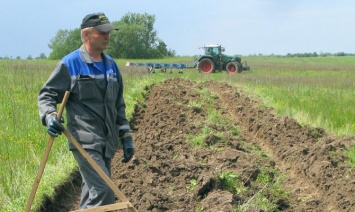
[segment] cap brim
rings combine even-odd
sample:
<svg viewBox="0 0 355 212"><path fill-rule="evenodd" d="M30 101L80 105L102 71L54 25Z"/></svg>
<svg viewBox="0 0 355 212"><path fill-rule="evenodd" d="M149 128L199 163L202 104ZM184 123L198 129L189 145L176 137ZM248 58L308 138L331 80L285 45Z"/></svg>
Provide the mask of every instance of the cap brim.
<svg viewBox="0 0 355 212"><path fill-rule="evenodd" d="M106 24L105 24L94 26L94 28L95 28L99 31L104 32L108 32L114 30L118 30L116 29L118 28L113 25L109 23Z"/></svg>

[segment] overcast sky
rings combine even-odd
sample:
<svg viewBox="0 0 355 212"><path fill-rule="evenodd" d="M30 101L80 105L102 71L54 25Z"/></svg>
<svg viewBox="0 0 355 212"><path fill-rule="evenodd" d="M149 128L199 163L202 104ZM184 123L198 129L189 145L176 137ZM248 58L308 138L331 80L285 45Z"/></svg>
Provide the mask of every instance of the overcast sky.
<svg viewBox="0 0 355 212"><path fill-rule="evenodd" d="M219 43L226 47L226 54L239 54L243 55L256 54L279 54L312 52L323 53L327 52L334 53L340 52L355 53L355 0L349 0L110 0L84 0L60 0L56 1L46 0L10 0L1 2L1 13L0 24L1 28L0 47L0 56L27 58L30 54L34 58L45 52L47 57L51 51L48 47L50 41L59 29L72 29L79 28L83 18L87 13L104 12L111 22L120 20L123 15L129 12L134 13L147 13L156 16L155 27L159 36L167 45L168 49L175 50L177 54L182 56L202 54L202 50L198 48L209 43Z"/></svg>

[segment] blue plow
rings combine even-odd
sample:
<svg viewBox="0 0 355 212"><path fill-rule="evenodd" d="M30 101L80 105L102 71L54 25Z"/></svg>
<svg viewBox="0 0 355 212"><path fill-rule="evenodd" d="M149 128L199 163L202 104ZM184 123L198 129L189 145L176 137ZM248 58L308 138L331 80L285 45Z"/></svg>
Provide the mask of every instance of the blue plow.
<svg viewBox="0 0 355 212"><path fill-rule="evenodd" d="M170 68L170 73L172 73L174 69L178 69L178 73L183 73L183 69L187 68L191 68L193 67L186 64L175 64L157 63L136 63L128 62L127 61L126 66L141 66L146 67L149 72L152 73L156 73L156 69L161 69L161 72L166 72L168 68L169 70Z"/></svg>

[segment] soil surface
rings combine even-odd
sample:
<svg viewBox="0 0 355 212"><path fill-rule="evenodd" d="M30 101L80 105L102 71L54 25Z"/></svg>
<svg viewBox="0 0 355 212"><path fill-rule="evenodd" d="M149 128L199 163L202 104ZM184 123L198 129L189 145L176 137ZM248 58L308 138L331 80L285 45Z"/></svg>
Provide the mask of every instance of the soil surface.
<svg viewBox="0 0 355 212"><path fill-rule="evenodd" d="M126 164L122 163L122 150L118 151L112 163L112 179L119 189L138 211L237 211L239 204L239 211L266 211L256 203L262 194L264 202L274 202L273 211L355 211L355 177L343 152L354 138L340 138L326 133L323 129L302 126L291 118L276 115L272 108L268 108L244 94L241 88L211 81L200 83L178 78L168 80L158 85L147 88L149 92L145 101L137 105L131 125L134 135L136 153L134 159ZM76 172L69 178L67 183L57 189L59 195L46 199L40 211L60 211L77 210L80 193L80 175ZM238 190L228 189L221 176L227 176L226 173L235 174L229 176L238 176ZM260 176L267 176L268 181L262 181Z"/></svg>

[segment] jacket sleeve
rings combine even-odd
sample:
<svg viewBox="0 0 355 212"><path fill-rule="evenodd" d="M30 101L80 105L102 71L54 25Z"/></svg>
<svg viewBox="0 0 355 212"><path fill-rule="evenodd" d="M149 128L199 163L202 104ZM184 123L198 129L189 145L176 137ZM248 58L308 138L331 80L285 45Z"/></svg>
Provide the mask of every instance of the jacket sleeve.
<svg viewBox="0 0 355 212"><path fill-rule="evenodd" d="M71 80L70 75L68 69L63 62L59 62L50 76L40 90L38 96L38 104L39 114L42 124L46 126L45 118L47 114L53 112L57 110L57 104L62 102L65 92L70 89Z"/></svg>

